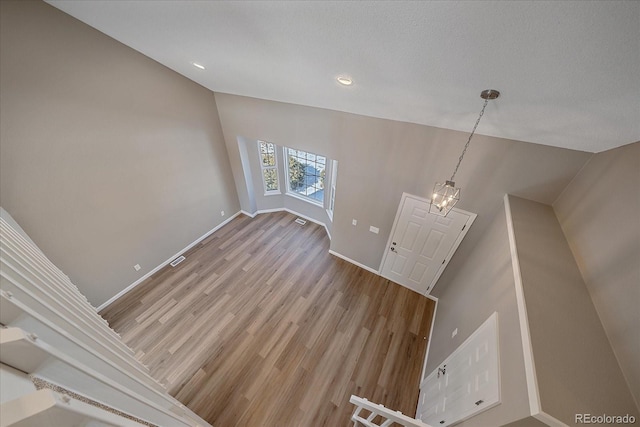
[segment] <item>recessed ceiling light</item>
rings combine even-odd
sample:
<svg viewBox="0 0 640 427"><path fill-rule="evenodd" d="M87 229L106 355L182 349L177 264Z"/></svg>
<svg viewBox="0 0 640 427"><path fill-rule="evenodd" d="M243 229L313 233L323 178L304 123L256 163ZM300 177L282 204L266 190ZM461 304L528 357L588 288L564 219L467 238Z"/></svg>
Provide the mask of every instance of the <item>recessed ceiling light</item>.
<svg viewBox="0 0 640 427"><path fill-rule="evenodd" d="M340 83L340 84L345 86L349 86L353 84L353 82L351 78L347 76L340 76L335 79Z"/></svg>
<svg viewBox="0 0 640 427"><path fill-rule="evenodd" d="M202 70L205 70L205 67L204 66L197 63L196 62L192 62L192 65Z"/></svg>

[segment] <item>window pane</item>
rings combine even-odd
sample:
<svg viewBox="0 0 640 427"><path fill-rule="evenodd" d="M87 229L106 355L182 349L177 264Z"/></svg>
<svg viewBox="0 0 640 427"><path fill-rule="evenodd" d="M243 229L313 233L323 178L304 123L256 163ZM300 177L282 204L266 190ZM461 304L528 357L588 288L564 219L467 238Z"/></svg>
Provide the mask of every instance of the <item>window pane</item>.
<svg viewBox="0 0 640 427"><path fill-rule="evenodd" d="M279 188L276 152L275 153L276 147L274 143L262 141L258 141L259 154L262 172L262 176L265 189L265 192L278 192Z"/></svg>
<svg viewBox="0 0 640 427"><path fill-rule="evenodd" d="M263 175L265 186L266 191L278 191L277 173L276 169L272 168L263 170Z"/></svg>
<svg viewBox="0 0 640 427"><path fill-rule="evenodd" d="M275 157L273 153L269 154L263 154L262 157L262 162L263 166L275 166Z"/></svg>
<svg viewBox="0 0 640 427"><path fill-rule="evenodd" d="M322 202L324 199L324 186L326 158L312 153L308 153L300 150L287 149L287 156L289 190L303 196Z"/></svg>
<svg viewBox="0 0 640 427"><path fill-rule="evenodd" d="M263 166L275 166L275 144L261 141L259 143L260 149L260 153L261 161Z"/></svg>

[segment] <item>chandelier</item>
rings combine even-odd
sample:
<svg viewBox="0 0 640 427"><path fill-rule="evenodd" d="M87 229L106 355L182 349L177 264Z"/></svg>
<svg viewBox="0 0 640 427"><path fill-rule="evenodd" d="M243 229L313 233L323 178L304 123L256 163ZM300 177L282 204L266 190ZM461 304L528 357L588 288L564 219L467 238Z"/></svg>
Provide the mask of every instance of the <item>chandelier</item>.
<svg viewBox="0 0 640 427"><path fill-rule="evenodd" d="M485 100L482 109L476 122L470 134L467 142L459 158L456 166L450 179L442 183L436 182L433 190L429 212L441 216L446 216L458 201L460 198L460 188L455 186L454 179L459 167L468 148L474 134L483 115L489 100L497 99L501 93L497 90L489 89L481 92L481 98Z"/></svg>

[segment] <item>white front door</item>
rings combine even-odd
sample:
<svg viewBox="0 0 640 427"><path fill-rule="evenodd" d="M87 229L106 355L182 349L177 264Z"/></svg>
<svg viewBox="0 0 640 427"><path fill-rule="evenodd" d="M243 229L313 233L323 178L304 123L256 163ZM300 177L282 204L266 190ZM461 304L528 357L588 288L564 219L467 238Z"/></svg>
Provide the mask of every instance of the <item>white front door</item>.
<svg viewBox="0 0 640 427"><path fill-rule="evenodd" d="M405 193L402 197L381 271L382 276L422 294L426 294L430 291L475 218L475 214L453 208L446 217L429 213L429 200L410 195Z"/></svg>
<svg viewBox="0 0 640 427"><path fill-rule="evenodd" d="M500 399L497 330L497 313L495 313L481 326L437 368L422 382L416 417L426 423L435 426L447 426L468 418L499 403Z"/></svg>

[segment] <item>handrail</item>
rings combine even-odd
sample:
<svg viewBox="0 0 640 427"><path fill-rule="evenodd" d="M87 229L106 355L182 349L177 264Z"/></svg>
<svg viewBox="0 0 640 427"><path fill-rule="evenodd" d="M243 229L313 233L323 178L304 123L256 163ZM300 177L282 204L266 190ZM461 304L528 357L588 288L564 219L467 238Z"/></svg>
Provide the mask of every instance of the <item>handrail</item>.
<svg viewBox="0 0 640 427"><path fill-rule="evenodd" d="M12 319L21 326L37 322L37 327L71 343L73 356L64 352L54 353L60 361L76 368L82 365L81 371L100 383L119 391L133 399L176 421L176 425L180 424L205 426L210 424L168 394L165 387L149 375L149 370L136 359L134 353L109 326L65 275L30 241L5 220L4 215L0 219L0 239L2 243L0 250L0 276L2 312L3 319ZM114 381L95 370L98 362L121 373L127 385ZM5 326L18 326L12 322ZM90 362L88 366L80 361Z"/></svg>
<svg viewBox="0 0 640 427"><path fill-rule="evenodd" d="M357 406L351 419L354 423L354 427L389 427L395 423L405 427L432 427L428 424L426 424L419 420L403 414L399 411L395 411L387 408L383 405L371 402L364 398L352 395L349 402ZM380 415L382 424L378 424L374 421ZM362 414L363 410L368 411L370 415Z"/></svg>

